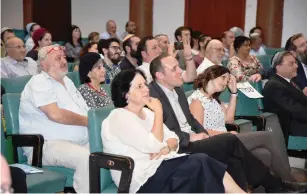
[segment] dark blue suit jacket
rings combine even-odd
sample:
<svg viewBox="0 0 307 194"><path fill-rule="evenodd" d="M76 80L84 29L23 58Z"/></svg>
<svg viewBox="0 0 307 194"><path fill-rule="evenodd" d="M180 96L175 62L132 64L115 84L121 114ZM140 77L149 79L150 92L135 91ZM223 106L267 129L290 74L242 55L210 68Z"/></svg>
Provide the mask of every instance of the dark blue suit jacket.
<svg viewBox="0 0 307 194"><path fill-rule="evenodd" d="M302 63L300 62L298 62L297 77L295 79L296 84L302 89L305 89L303 88L307 87L307 78L303 68L304 68Z"/></svg>

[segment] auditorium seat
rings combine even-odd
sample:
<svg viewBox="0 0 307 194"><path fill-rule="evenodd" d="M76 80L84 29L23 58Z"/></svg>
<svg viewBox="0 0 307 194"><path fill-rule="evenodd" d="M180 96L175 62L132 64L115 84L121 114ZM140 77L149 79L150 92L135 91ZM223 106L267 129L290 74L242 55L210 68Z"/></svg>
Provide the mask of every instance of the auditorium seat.
<svg viewBox="0 0 307 194"><path fill-rule="evenodd" d="M286 50L283 48L266 48L265 51L267 55L274 55L278 52Z"/></svg>
<svg viewBox="0 0 307 194"><path fill-rule="evenodd" d="M25 86L30 79L31 79L32 75L28 75L24 76L17 77L5 78L1 78L1 85L5 88L5 92L8 93L21 93L24 89Z"/></svg>

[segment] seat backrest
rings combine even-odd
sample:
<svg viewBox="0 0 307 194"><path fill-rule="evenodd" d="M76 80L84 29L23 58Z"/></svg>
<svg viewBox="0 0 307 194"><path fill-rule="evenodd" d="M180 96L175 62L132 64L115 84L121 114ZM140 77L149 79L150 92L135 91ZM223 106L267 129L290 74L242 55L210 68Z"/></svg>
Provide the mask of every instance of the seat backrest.
<svg viewBox="0 0 307 194"><path fill-rule="evenodd" d="M68 72L66 76L72 80L76 88L78 88L81 84L80 77L79 76L79 72Z"/></svg>
<svg viewBox="0 0 307 194"><path fill-rule="evenodd" d="M195 90L189 90L191 91L187 91L186 90L185 95L187 99L194 91Z"/></svg>
<svg viewBox="0 0 307 194"><path fill-rule="evenodd" d="M90 151L91 153L96 152L102 152L103 148L103 143L101 137L101 128L102 122L109 114L114 108L114 107L115 106L112 105L101 108L93 109L89 110L88 115L88 123L89 135ZM109 185L113 182L110 173L110 171L105 169L101 169L101 189L103 190Z"/></svg>
<svg viewBox="0 0 307 194"><path fill-rule="evenodd" d="M193 90L194 82L189 82L191 83L184 83L182 86L182 87L184 91L185 92Z"/></svg>
<svg viewBox="0 0 307 194"><path fill-rule="evenodd" d="M6 140L5 136L4 131L3 123L1 121L1 153L6 159L7 155ZM1 114L1 119L2 117L2 112Z"/></svg>
<svg viewBox="0 0 307 194"><path fill-rule="evenodd" d="M265 50L267 55L274 55L278 52L286 50L283 48L266 48Z"/></svg>
<svg viewBox="0 0 307 194"><path fill-rule="evenodd" d="M105 82L102 86L111 97L111 84L106 84Z"/></svg>
<svg viewBox="0 0 307 194"><path fill-rule="evenodd" d="M6 133L9 134L19 134L19 110L21 94L19 93L7 93L3 95L3 101L4 115L6 123ZM27 161L26 155L25 157L21 148L18 148L18 155L19 163L23 163Z"/></svg>
<svg viewBox="0 0 307 194"><path fill-rule="evenodd" d="M269 69L273 66L271 66L271 61L273 57L273 55L260 55L262 56L257 56L258 59L261 63L264 68L265 69Z"/></svg>
<svg viewBox="0 0 307 194"><path fill-rule="evenodd" d="M224 60L220 63L222 63L223 67L227 67L228 62L228 58L227 60Z"/></svg>
<svg viewBox="0 0 307 194"><path fill-rule="evenodd" d="M68 72L73 72L75 64L76 63L70 62L67 63L68 67Z"/></svg>
<svg viewBox="0 0 307 194"><path fill-rule="evenodd" d="M22 29L13 29L13 31L16 37L17 37L24 41L24 40L26 36L25 31Z"/></svg>
<svg viewBox="0 0 307 194"><path fill-rule="evenodd" d="M31 79L32 75L27 75L25 76L14 77L8 78L2 78L1 81L1 85L5 88L5 92L8 93L21 93L24 89L25 86L30 79Z"/></svg>

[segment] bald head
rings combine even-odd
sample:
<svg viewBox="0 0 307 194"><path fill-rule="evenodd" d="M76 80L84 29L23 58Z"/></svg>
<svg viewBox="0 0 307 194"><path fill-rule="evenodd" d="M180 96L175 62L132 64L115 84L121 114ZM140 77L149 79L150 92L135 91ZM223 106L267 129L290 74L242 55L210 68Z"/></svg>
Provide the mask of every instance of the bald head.
<svg viewBox="0 0 307 194"><path fill-rule="evenodd" d="M116 24L114 20L109 20L106 24L106 29L108 33L112 34L116 33L116 28L117 28Z"/></svg>
<svg viewBox="0 0 307 194"><path fill-rule="evenodd" d="M20 38L16 37L11 37L6 41L5 45L8 56L9 56L17 61L22 61L24 60L26 55L26 51L24 43Z"/></svg>
<svg viewBox="0 0 307 194"><path fill-rule="evenodd" d="M223 59L224 53L224 47L221 41L217 40L218 39L214 39L210 41L209 42L206 48L206 58L216 65L220 65Z"/></svg>

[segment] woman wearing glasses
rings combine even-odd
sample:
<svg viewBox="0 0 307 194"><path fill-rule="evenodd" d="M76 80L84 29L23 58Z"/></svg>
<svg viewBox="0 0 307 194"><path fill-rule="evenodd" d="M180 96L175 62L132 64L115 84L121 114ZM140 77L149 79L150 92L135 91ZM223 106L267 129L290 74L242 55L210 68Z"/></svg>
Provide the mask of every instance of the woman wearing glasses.
<svg viewBox="0 0 307 194"><path fill-rule="evenodd" d="M249 38L244 36L237 36L234 42L234 46L236 53L236 55L229 59L228 65L227 65L232 75L236 77L237 82L246 81L259 82L262 78L261 74L260 73L262 72L263 68L260 62L255 56L251 56L250 54L251 46L251 42Z"/></svg>

